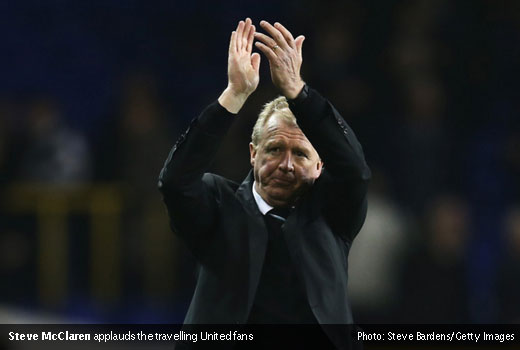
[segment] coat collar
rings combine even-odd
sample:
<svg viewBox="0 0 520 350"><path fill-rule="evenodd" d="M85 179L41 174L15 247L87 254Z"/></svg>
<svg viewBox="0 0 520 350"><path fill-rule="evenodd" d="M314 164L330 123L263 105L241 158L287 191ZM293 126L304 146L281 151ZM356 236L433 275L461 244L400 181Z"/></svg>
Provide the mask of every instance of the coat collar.
<svg viewBox="0 0 520 350"><path fill-rule="evenodd" d="M236 192L237 197L242 204L248 216L248 229L249 271L248 306L248 314L253 303L255 294L259 281L267 247L268 235L263 216L258 207L252 193L252 187L254 180L253 171L251 170Z"/></svg>
<svg viewBox="0 0 520 350"><path fill-rule="evenodd" d="M252 192L252 188L254 180L253 170L251 169L246 177L237 190L237 196L244 206L244 207L250 214L263 216L259 209L257 205Z"/></svg>

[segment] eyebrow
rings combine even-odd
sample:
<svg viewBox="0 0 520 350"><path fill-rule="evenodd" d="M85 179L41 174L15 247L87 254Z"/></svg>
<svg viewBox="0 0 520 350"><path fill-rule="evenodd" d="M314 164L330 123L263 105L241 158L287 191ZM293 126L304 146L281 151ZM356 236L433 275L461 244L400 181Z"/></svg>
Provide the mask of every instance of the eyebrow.
<svg viewBox="0 0 520 350"><path fill-rule="evenodd" d="M311 150L305 147L301 147L297 146L292 148L294 149L292 150L299 151L308 155L310 154Z"/></svg>
<svg viewBox="0 0 520 350"><path fill-rule="evenodd" d="M266 140L264 146L267 147L275 145L278 145L285 144L279 140L268 140L270 139Z"/></svg>
<svg viewBox="0 0 520 350"><path fill-rule="evenodd" d="M264 147L280 146L282 145L287 146L287 144L281 140L277 139L267 139L264 144ZM312 153L311 152L311 148L304 145L296 145L290 148L293 150L295 150L304 152L308 154Z"/></svg>

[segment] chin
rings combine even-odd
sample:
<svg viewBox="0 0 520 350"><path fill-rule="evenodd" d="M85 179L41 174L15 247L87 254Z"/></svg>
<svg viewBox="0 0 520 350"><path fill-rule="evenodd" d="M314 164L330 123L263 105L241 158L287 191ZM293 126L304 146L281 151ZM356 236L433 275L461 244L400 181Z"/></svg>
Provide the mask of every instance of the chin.
<svg viewBox="0 0 520 350"><path fill-rule="evenodd" d="M278 205L284 205L289 203L292 197L292 193L288 193L285 191L274 191L270 193L269 194L269 198Z"/></svg>

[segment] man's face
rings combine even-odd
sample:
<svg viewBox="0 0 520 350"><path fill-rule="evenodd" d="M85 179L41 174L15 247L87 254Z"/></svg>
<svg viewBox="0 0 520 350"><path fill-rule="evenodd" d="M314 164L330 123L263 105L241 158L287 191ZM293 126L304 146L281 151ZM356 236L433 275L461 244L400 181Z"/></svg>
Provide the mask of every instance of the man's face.
<svg viewBox="0 0 520 350"><path fill-rule="evenodd" d="M256 147L250 142L251 163L253 167L256 184L256 190L267 203L274 207L281 207L291 205L301 194L307 188L321 175L322 163L317 152L301 130L297 126L292 126L274 114L268 121L264 127L261 140Z"/></svg>

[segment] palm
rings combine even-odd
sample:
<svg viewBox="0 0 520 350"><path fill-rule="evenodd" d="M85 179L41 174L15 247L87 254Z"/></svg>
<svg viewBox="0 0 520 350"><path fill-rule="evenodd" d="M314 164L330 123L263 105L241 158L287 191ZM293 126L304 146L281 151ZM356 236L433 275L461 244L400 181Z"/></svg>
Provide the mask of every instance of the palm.
<svg viewBox="0 0 520 350"><path fill-rule="evenodd" d="M249 17L245 22L240 22L236 31L232 33L229 50L228 67L228 78L231 89L238 94L250 94L257 88L259 81L259 70L260 56L256 53L252 55L252 45L254 37L255 26L251 24Z"/></svg>
<svg viewBox="0 0 520 350"><path fill-rule="evenodd" d="M255 71L251 62L251 56L249 53L245 53L237 57L230 57L228 64L228 71L229 81L235 91L237 91L249 93L255 90L258 85L259 81L259 75L257 71Z"/></svg>

